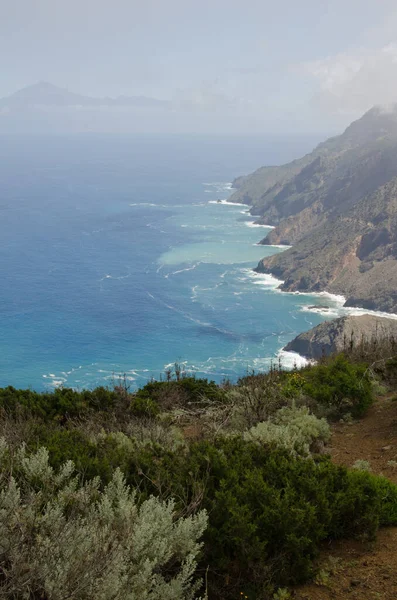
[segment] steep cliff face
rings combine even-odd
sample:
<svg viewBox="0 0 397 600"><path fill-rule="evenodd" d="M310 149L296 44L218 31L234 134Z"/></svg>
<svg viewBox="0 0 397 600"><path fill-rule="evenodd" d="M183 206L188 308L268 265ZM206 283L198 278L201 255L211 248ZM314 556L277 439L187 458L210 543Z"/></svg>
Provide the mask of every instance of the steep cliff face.
<svg viewBox="0 0 397 600"><path fill-rule="evenodd" d="M361 340L370 341L374 338L393 337L397 338L397 320L369 315L361 316L349 316L322 323L308 331L299 335L286 346L284 350L296 352L308 358L315 359L342 351L350 346L359 343Z"/></svg>
<svg viewBox="0 0 397 600"><path fill-rule="evenodd" d="M345 212L329 219L309 233L304 235L291 249L260 261L257 268L258 272L271 273L284 282L281 287L287 291L317 291L326 290L332 293L343 294L347 297L346 305L397 313L397 176L392 181L381 187Z"/></svg>
<svg viewBox="0 0 397 600"><path fill-rule="evenodd" d="M385 114L379 109L372 109L352 125L340 136L329 140L317 147L313 153L282 167L259 170L249 177L244 178L232 199L237 201L245 193L245 201L253 205L256 214L260 214L259 222L276 225L261 244L284 244L294 246L290 250L262 260L257 267L258 271L272 274L284 281L281 289L308 291L326 290L347 295L347 304L395 312L397 307L397 110Z"/></svg>
<svg viewBox="0 0 397 600"><path fill-rule="evenodd" d="M384 113L379 109L373 108L360 119L351 124L342 135L331 138L319 145L309 154L288 164L280 166L262 167L248 176L237 178L234 183L237 191L231 196L230 201L245 202L256 208L255 214L265 215L266 211L285 218L289 204L302 200L298 198L299 194L314 192L322 186L326 174L334 168L335 164L340 163L348 164L353 163L373 145L385 143L391 138L397 138L397 112Z"/></svg>

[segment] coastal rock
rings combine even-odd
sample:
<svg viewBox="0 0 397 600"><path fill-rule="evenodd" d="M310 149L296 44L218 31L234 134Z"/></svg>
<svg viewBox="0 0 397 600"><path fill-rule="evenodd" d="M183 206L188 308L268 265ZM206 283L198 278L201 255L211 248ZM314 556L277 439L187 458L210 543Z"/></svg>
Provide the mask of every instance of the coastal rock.
<svg viewBox="0 0 397 600"><path fill-rule="evenodd" d="M343 317L330 321L324 322L306 332L299 335L286 345L284 350L294 352L311 359L317 359L343 350L347 348L352 344L358 343L362 340L370 340L376 337L380 338L393 336L397 338L397 319L368 315L350 316Z"/></svg>

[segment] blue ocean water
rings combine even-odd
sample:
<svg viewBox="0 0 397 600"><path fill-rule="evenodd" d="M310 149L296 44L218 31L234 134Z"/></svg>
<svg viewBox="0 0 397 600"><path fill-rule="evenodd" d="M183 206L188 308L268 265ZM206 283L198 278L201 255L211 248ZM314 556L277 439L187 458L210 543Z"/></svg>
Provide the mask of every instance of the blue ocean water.
<svg viewBox="0 0 397 600"><path fill-rule="evenodd" d="M268 229L253 226L253 218L247 214L247 207L216 202L231 195L230 180L263 164L287 161L311 148L314 140L270 140L255 138L124 137L87 135L70 137L2 138L0 148L0 209L1 265L0 312L0 386L10 385L40 389L62 385L79 388L108 385L121 373L126 374L132 386L144 384L152 375L158 377L167 365L178 360L187 370L219 380L226 376L234 379L249 369L266 369L289 339L328 317L306 309L308 305L338 304L329 298L279 293L272 278L253 274L252 269L261 257L283 249L256 246Z"/></svg>

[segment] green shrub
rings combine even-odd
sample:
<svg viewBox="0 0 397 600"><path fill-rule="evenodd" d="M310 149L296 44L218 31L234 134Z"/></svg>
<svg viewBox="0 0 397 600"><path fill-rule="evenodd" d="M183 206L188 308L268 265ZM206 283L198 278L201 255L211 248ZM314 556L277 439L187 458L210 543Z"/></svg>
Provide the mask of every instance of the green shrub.
<svg viewBox="0 0 397 600"><path fill-rule="evenodd" d="M0 407L6 410L7 413L14 415L26 413L39 417L45 420L56 419L66 419L85 415L91 411L107 411L113 409L117 403L118 395L115 391L111 391L101 387L97 388L92 391L87 390L79 392L69 388L57 388L52 392L46 392L40 393L29 390L17 390L11 386L4 388L0 388Z"/></svg>
<svg viewBox="0 0 397 600"><path fill-rule="evenodd" d="M55 469L59 469L66 460L72 460L78 473L85 479L90 479L98 476L103 484L109 483L115 469L120 468L125 471L130 469L132 452L119 444L118 438L112 434L106 434L93 438L76 429L58 428L49 428L45 426L36 427L35 433L28 447L33 451L42 446L46 446L49 456L49 464Z"/></svg>
<svg viewBox="0 0 397 600"><path fill-rule="evenodd" d="M305 384L305 378L302 373L298 372L294 372L290 373L286 373L284 378L285 382L282 386L282 392L286 397L291 398L295 398L302 394Z"/></svg>
<svg viewBox="0 0 397 600"><path fill-rule="evenodd" d="M159 414L160 410L158 404L149 397L147 398L138 395L133 397L131 401L130 408L133 415L140 417L155 418Z"/></svg>
<svg viewBox="0 0 397 600"><path fill-rule="evenodd" d="M312 574L313 559L316 555L321 541L331 537L345 537L363 535L372 539L379 524L395 523L397 507L397 488L384 478L378 478L366 473L348 471L335 465L326 457L314 461L295 457L285 450L273 449L234 437L217 440L213 443L203 442L193 444L187 453L170 453L160 449L142 452L139 457L131 479L146 489L146 495L163 493L179 498L179 509L188 512L199 505L207 508L209 515L209 526L206 532L202 568L210 567L209 575L210 589L214 597L235 598L242 581L250 583L250 593L255 597L268 598L273 586L284 586L303 581Z"/></svg>
<svg viewBox="0 0 397 600"><path fill-rule="evenodd" d="M355 417L362 416L373 401L373 392L371 382L367 374L367 369L366 365L351 363L344 355L339 355L325 364L319 364L303 372L306 382L303 388L304 393L311 397L321 404L327 405L339 415L349 412Z"/></svg>
<svg viewBox="0 0 397 600"><path fill-rule="evenodd" d="M394 357L386 360L384 364L377 365L378 369L383 377L390 383L395 384L397 381L397 358Z"/></svg>
<svg viewBox="0 0 397 600"><path fill-rule="evenodd" d="M321 404L335 413L361 415L372 400L372 387L364 365L353 363L341 356L295 373L272 372L268 375L249 375L227 392L205 379L186 378L164 382L151 382L135 393L99 388L90 392L63 390L43 394L10 388L0 390L0 406L3 410L2 430L8 433L13 444L18 446L21 432L27 432L27 450L34 453L43 445L48 448L48 458L37 452L34 459L21 450L13 456L13 472L23 504L21 515L34 495L33 514L40 526L52 496L54 507L61 496L68 499L62 515L65 528L88 493L91 509L98 519L97 509L119 469L124 473L127 485L141 492L134 509L139 514L139 506L155 496L160 500L151 510L166 506L169 498L174 498L173 515L195 515L202 507L208 510L209 522L199 566L202 575L208 567L209 596L233 600L243 588L250 598L271 598L276 589L304 580L312 574L314 558L322 541L329 538L356 536L373 537L379 525L397 524L397 488L387 480L361 471L348 471L315 454L330 435L327 423L311 414L307 408L295 408L295 400L317 407ZM194 414L201 424L206 420L216 423L214 441L189 442L175 425L179 417ZM168 584L183 570L183 558L175 552L167 564L157 565L151 572L156 582L163 574ZM59 598L42 581L44 572L38 567L31 579L35 587L31 597ZM71 458L84 487L68 478L61 495L60 472ZM29 553L30 543L22 551L17 536L13 574L16 578L24 560L36 564ZM61 554L55 554L73 581L74 557L66 555L66 542L61 533ZM102 557L89 545L86 564L80 553L76 555L90 572L95 557L107 576ZM6 468L7 460L2 463L4 477L0 482L0 503L8 489L11 465ZM109 535L114 546L109 550L103 529L94 532L110 552L126 543ZM220 437L219 426L224 423L245 433ZM2 525L0 512L0 546L10 535L7 523ZM48 581L56 575L49 557L41 555L49 570ZM40 539L33 536L32 547L40 557ZM151 600L170 597L166 588L163 596L146 596ZM93 597L101 598L91 577ZM113 521L100 521L112 533ZM16 436L12 435L19 423L25 423ZM97 475L100 479L91 490L90 482ZM19 590L13 597L29 596ZM21 532L30 540L31 530ZM48 545L54 542L46 530ZM157 544L149 534L148 544ZM40 474L33 470L44 464ZM4 580L0 576L0 597ZM30 465L28 474L21 465ZM187 583L185 598L191 589ZM77 531L73 520L71 531Z"/></svg>
<svg viewBox="0 0 397 600"><path fill-rule="evenodd" d="M377 476L365 471L354 470L345 472L345 485L334 494L334 516L330 525L330 536L335 537L347 537L354 536L366 539L373 539L379 525L395 525L397 521L397 487L383 476Z"/></svg>
<svg viewBox="0 0 397 600"><path fill-rule="evenodd" d="M225 398L225 393L215 382L204 379L192 377L184 377L176 381L153 381L148 383L142 388L136 392L136 398L145 399L150 399L158 403L162 408L169 409L174 407L200 403L204 400L214 402L223 402Z"/></svg>

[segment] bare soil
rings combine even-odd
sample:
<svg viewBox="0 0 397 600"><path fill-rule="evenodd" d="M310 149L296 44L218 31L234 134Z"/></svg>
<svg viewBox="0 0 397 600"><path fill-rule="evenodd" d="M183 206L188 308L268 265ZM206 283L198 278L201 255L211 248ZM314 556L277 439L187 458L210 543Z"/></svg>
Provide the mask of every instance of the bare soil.
<svg viewBox="0 0 397 600"><path fill-rule="evenodd" d="M380 529L375 542L368 543L341 540L327 544L324 548L319 559L316 581L296 588L292 592L292 598L302 600L323 600L368 599L397 600L397 527ZM379 398L362 420L351 424L334 424L330 452L335 463L352 467L357 460L369 461L372 472L386 476L397 484L397 402L390 397Z"/></svg>

